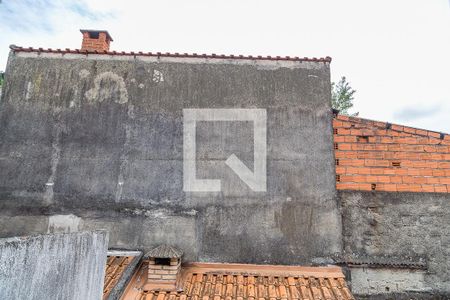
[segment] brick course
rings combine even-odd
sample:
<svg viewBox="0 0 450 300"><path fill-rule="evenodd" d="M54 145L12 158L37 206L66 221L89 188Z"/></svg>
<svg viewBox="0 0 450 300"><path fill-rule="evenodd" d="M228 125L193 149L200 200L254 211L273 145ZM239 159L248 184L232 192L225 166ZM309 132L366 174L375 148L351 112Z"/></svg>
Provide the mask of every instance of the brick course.
<svg viewBox="0 0 450 300"><path fill-rule="evenodd" d="M110 43L110 42L111 41L106 32L99 32L98 34L98 38L92 38L89 33L90 32L83 32L83 38L82 43L81 50L98 51L109 51Z"/></svg>
<svg viewBox="0 0 450 300"><path fill-rule="evenodd" d="M338 190L357 190L401 192L427 192L450 193L450 135L405 126L346 116L338 115L333 119L334 144L336 163L336 186Z"/></svg>

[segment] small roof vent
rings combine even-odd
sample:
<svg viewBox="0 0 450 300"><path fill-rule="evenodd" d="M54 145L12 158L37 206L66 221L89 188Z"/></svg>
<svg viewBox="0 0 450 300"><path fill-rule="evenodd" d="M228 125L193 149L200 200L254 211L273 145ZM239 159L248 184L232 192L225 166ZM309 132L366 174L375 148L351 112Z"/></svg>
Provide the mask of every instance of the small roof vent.
<svg viewBox="0 0 450 300"><path fill-rule="evenodd" d="M182 257L183 253L182 251L171 246L164 244L155 248L148 252L145 256L145 258L175 258L179 259Z"/></svg>
<svg viewBox="0 0 450 300"><path fill-rule="evenodd" d="M182 289L182 287L178 287L178 284L181 271L181 258L183 254L182 251L168 245L163 244L151 250L145 255L144 260L148 265L148 273L146 285L144 286L144 290L177 291Z"/></svg>

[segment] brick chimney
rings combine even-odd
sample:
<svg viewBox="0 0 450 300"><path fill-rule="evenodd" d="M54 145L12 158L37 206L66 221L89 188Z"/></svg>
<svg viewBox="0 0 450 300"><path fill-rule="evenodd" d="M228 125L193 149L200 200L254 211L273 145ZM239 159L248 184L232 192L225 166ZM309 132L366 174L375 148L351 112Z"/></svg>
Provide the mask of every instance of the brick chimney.
<svg viewBox="0 0 450 300"><path fill-rule="evenodd" d="M146 290L177 291L177 280L180 274L181 268L181 259L183 252L168 245L162 245L147 253L144 257L144 261L148 263L148 275L147 282L144 288Z"/></svg>
<svg viewBox="0 0 450 300"><path fill-rule="evenodd" d="M81 50L98 51L109 51L110 46L110 42L114 40L112 38L106 30L83 30L83 29L79 31L82 33L83 37L82 43Z"/></svg>

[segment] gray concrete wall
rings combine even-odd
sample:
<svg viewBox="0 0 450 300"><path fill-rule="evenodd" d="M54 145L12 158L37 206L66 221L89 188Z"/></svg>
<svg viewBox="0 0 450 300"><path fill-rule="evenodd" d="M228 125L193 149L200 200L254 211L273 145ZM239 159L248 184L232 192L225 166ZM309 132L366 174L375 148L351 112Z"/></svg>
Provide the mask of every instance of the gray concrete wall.
<svg viewBox="0 0 450 300"><path fill-rule="evenodd" d="M378 263L382 261L387 265L383 268L367 269L360 267L354 268L351 272L353 291L362 294L424 292L430 292L435 295L439 292L450 296L450 194L418 193L357 192L349 191L340 193L343 215L343 225L344 247L346 255L370 262ZM426 269L422 271L395 267L394 264L398 265L402 264L421 265L425 263Z"/></svg>
<svg viewBox="0 0 450 300"><path fill-rule="evenodd" d="M329 63L308 62L137 57L95 55L12 53L7 66L4 93L0 107L0 235L104 228L110 231L110 247L147 250L160 243L170 243L184 250L187 260L301 264L329 262L331 255L341 250L341 222L338 210L334 180ZM221 179L221 192L183 192L183 108L236 108L265 109L267 113L267 192L253 191L224 162L233 153L252 171L254 155L252 122L197 122L197 177L204 179Z"/></svg>
<svg viewBox="0 0 450 300"><path fill-rule="evenodd" d="M63 299L98 300L102 299L106 260L108 237L106 232L97 231L66 234L41 235L29 237L0 238L0 299Z"/></svg>

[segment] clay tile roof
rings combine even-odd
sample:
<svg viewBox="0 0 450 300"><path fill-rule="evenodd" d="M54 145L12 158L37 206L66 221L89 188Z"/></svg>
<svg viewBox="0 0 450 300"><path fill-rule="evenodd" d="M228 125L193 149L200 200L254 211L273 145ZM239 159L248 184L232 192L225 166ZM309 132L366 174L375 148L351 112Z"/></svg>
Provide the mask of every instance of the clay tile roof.
<svg viewBox="0 0 450 300"><path fill-rule="evenodd" d="M240 300L294 300L307 299L311 300L326 299L339 299L343 300L354 299L346 283L343 273L339 267L315 267L281 266L234 264L220 264L196 263L183 265L178 281L178 291L170 292L159 290L147 290L145 285L148 274L148 265L144 261L134 275L122 296L121 300L138 299L165 300L211 299Z"/></svg>
<svg viewBox="0 0 450 300"><path fill-rule="evenodd" d="M165 244L163 244L149 251L145 256L145 258L179 258L183 255L182 251Z"/></svg>
<svg viewBox="0 0 450 300"><path fill-rule="evenodd" d="M217 59L251 60L291 61L302 62L310 62L331 63L332 58L328 56L320 58L313 58L303 57L305 58L296 57L264 56L254 56L250 55L246 56L242 55L206 54L200 55L196 53L190 54L186 53L182 54L178 53L163 53L159 52L155 53L149 52L145 53L141 51L137 52L136 51L128 52L120 51L122 52L112 51L97 52L94 50L84 50L76 49L72 50L68 49L63 50L59 49L49 49L35 48L31 47L27 48L14 45L10 45L10 49L15 52L25 52L48 53L60 53L58 54L78 53L86 55L90 54L103 55L137 56L160 57L196 58Z"/></svg>
<svg viewBox="0 0 450 300"><path fill-rule="evenodd" d="M139 261L142 256L142 252L138 251L108 251L107 261L106 265L103 292L103 299L105 300L110 298L115 299L116 295L121 293L123 289L133 274L137 265L138 265Z"/></svg>

